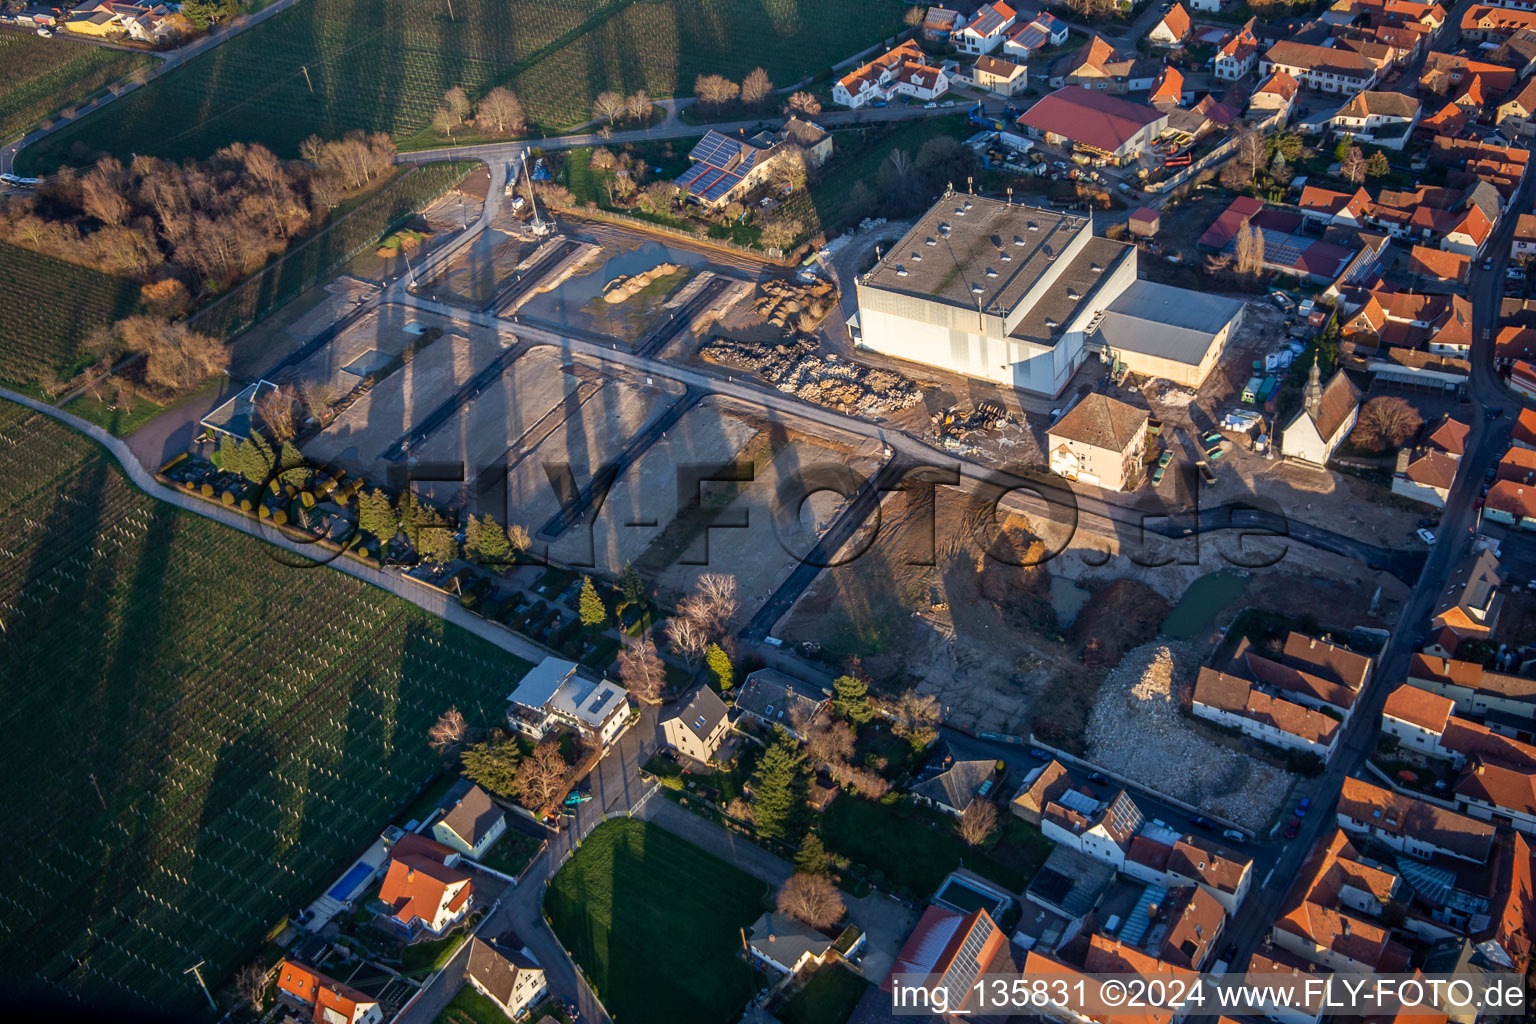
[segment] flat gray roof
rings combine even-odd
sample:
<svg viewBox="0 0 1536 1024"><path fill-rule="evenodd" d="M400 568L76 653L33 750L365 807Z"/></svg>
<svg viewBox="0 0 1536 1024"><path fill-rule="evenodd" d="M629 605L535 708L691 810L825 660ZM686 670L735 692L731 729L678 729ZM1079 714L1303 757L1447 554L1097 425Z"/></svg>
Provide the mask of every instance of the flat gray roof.
<svg viewBox="0 0 1536 1024"><path fill-rule="evenodd" d="M983 197L957 193L940 198L863 279L866 286L912 295L972 310L977 308L996 313L1010 311L1075 235L1090 228L1087 216L1009 203Z"/></svg>
<svg viewBox="0 0 1536 1024"><path fill-rule="evenodd" d="M1157 356L1192 365L1202 361L1215 335L1241 313L1244 303L1239 300L1138 280L1110 304L1099 323L1098 330L1108 348Z"/></svg>
<svg viewBox="0 0 1536 1024"><path fill-rule="evenodd" d="M1135 249L1131 244L1096 236L1087 241L1082 250L1015 326L1008 336L1045 345L1053 344L1073 318L1096 299L1098 287L1109 272Z"/></svg>

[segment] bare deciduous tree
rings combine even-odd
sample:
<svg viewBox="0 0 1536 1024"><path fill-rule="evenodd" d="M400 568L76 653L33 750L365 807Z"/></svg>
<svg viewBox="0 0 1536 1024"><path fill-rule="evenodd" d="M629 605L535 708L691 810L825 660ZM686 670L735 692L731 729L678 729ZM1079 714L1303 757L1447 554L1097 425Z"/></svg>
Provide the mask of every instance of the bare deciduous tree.
<svg viewBox="0 0 1536 1024"><path fill-rule="evenodd" d="M469 725L456 706L444 711L428 730L429 744L434 751L440 755L447 753L463 742L468 737Z"/></svg>
<svg viewBox="0 0 1536 1024"><path fill-rule="evenodd" d="M299 386L299 392L308 414L319 420L322 415L338 397L338 388L328 380L306 379Z"/></svg>
<svg viewBox="0 0 1536 1024"><path fill-rule="evenodd" d="M941 717L941 711L937 697L921 694L913 688L907 688L890 704L890 711L894 719L893 732L905 739L913 746L920 749L927 746L937 735L936 727Z"/></svg>
<svg viewBox="0 0 1536 1024"><path fill-rule="evenodd" d="M451 139L455 129L461 125L462 121L448 107L440 107L433 114L431 120L431 128L445 135Z"/></svg>
<svg viewBox="0 0 1536 1024"><path fill-rule="evenodd" d="M636 121L643 122L651 117L652 100L648 92L644 89L639 89L626 99L626 112L628 117Z"/></svg>
<svg viewBox="0 0 1536 1024"><path fill-rule="evenodd" d="M1340 173L1348 181L1358 185L1364 178L1368 163L1360 147L1356 146L1349 147L1341 164Z"/></svg>
<svg viewBox="0 0 1536 1024"><path fill-rule="evenodd" d="M904 24L909 28L918 26L924 22L926 15L926 9L920 5L909 6L903 17Z"/></svg>
<svg viewBox="0 0 1536 1024"><path fill-rule="evenodd" d="M772 96L773 84L765 70L760 67L756 67L741 82L740 95L744 104L755 105L763 102Z"/></svg>
<svg viewBox="0 0 1536 1024"><path fill-rule="evenodd" d="M807 116L819 114L823 108L819 100L813 93L802 91L797 91L790 96L788 102L789 109L794 113Z"/></svg>
<svg viewBox="0 0 1536 1024"><path fill-rule="evenodd" d="M997 827L998 815L996 805L989 800L977 798L966 808L957 825L957 830L964 841L969 845L974 847L982 845L992 834Z"/></svg>
<svg viewBox="0 0 1536 1024"><path fill-rule="evenodd" d="M506 87L495 87L479 102L476 113L477 124L484 130L493 130L498 133L523 134L527 125L525 111L519 99Z"/></svg>
<svg viewBox="0 0 1536 1024"><path fill-rule="evenodd" d="M665 630L670 647L687 662L690 668L696 668L710 642L709 634L696 620L681 612L669 619Z"/></svg>
<svg viewBox="0 0 1536 1024"><path fill-rule="evenodd" d="M889 781L876 772L866 768L856 768L851 771L849 780L854 789L867 798L877 800L889 793L891 787Z"/></svg>
<svg viewBox="0 0 1536 1024"><path fill-rule="evenodd" d="M121 163L113 158L102 158L95 167L80 179L82 206L85 212L108 226L119 226L126 220L131 207L126 196L127 180Z"/></svg>
<svg viewBox="0 0 1536 1024"><path fill-rule="evenodd" d="M1422 426L1422 419L1411 404L1399 397L1385 396L1369 400L1361 409L1353 434L1354 440L1362 447L1378 452L1399 447L1409 439Z"/></svg>
<svg viewBox="0 0 1536 1024"><path fill-rule="evenodd" d="M527 529L520 524L513 523L507 527L508 538L513 550L514 554L520 554L526 551L531 547L532 539Z"/></svg>
<svg viewBox="0 0 1536 1024"><path fill-rule="evenodd" d="M812 764L834 766L847 763L854 756L855 740L852 728L844 722L822 717L806 734L806 750Z"/></svg>
<svg viewBox="0 0 1536 1024"><path fill-rule="evenodd" d="M1264 239L1262 233L1250 224L1245 224L1238 231L1235 238L1235 268L1238 274L1252 277L1262 273L1264 256Z"/></svg>
<svg viewBox="0 0 1536 1024"><path fill-rule="evenodd" d="M254 1012L260 1014L265 1009L268 972L255 963L248 963L237 972L235 980L236 988L242 1001Z"/></svg>
<svg viewBox="0 0 1536 1024"><path fill-rule="evenodd" d="M843 901L835 883L826 875L801 872L793 875L786 881L777 896L776 905L779 912L796 918L818 929L829 928L842 919L846 911Z"/></svg>
<svg viewBox="0 0 1536 1024"><path fill-rule="evenodd" d="M471 106L468 96L462 87L454 86L445 91L442 106L456 118L457 122L461 123L468 119L471 111Z"/></svg>
<svg viewBox="0 0 1536 1024"><path fill-rule="evenodd" d="M256 404L257 417L263 423L272 439L279 441L290 441L296 436L298 420L297 396L291 385L285 385L264 393Z"/></svg>
<svg viewBox="0 0 1536 1024"><path fill-rule="evenodd" d="M551 737L541 741L518 765L517 782L520 802L527 808L536 809L544 806L559 792L570 769L560 750L559 742Z"/></svg>
<svg viewBox="0 0 1536 1024"><path fill-rule="evenodd" d="M695 83L695 94L699 101L710 106L719 107L735 99L740 94L740 86L718 74L697 76Z"/></svg>
<svg viewBox="0 0 1536 1024"><path fill-rule="evenodd" d="M637 699L647 703L659 703L665 678L665 667L650 637L643 637L637 640L628 641L619 656L619 674L621 683Z"/></svg>
<svg viewBox="0 0 1536 1024"><path fill-rule="evenodd" d="M193 331L182 324L173 324L160 317L138 315L119 322L113 327L114 334L122 350L141 353L146 359L146 379L152 384L171 390L185 390L214 375L228 371L229 353L223 344L216 339Z"/></svg>
<svg viewBox="0 0 1536 1024"><path fill-rule="evenodd" d="M602 91L595 99L592 106L594 117L610 125L620 117L624 115L627 109L626 98L620 93L613 91Z"/></svg>

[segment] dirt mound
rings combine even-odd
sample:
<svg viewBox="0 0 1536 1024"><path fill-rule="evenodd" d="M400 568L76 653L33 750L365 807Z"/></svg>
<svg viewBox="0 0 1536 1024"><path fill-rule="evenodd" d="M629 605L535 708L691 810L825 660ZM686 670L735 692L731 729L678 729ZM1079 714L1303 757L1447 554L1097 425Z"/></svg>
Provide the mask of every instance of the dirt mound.
<svg viewBox="0 0 1536 1024"><path fill-rule="evenodd" d="M1131 579L1116 579L1091 585L1092 594L1067 632L1067 639L1087 667L1111 668L1118 664L1128 650L1153 640L1170 610L1169 602L1145 583Z"/></svg>
<svg viewBox="0 0 1536 1024"><path fill-rule="evenodd" d="M680 268L672 263L663 263L644 272L628 277L618 277L607 285L602 296L603 301L610 304L618 304L629 300L654 281L677 272Z"/></svg>

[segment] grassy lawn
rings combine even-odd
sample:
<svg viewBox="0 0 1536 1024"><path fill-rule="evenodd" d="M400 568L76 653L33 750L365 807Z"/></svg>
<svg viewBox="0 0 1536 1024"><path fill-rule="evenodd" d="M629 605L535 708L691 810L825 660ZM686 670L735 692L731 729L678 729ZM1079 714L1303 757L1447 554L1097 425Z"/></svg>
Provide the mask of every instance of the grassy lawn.
<svg viewBox="0 0 1536 1024"><path fill-rule="evenodd" d="M480 861L496 871L515 877L526 867L542 846L542 840L513 828L509 825L507 830Z"/></svg>
<svg viewBox="0 0 1536 1024"><path fill-rule="evenodd" d="M81 361L80 345L93 329L128 315L138 303L138 284L0 242L0 381L32 382L53 372L68 377Z"/></svg>
<svg viewBox="0 0 1536 1024"><path fill-rule="evenodd" d="M0 34L0 138L9 139L23 133L64 106L84 100L105 87L128 76L133 70L158 62L148 54L107 48L67 38L67 33L59 32L50 40L28 33L7 31Z"/></svg>
<svg viewBox="0 0 1536 1024"><path fill-rule="evenodd" d="M441 939L411 943L403 948L401 955L402 973L413 975L424 976L437 970L447 963L462 944L469 938L468 931L460 931Z"/></svg>
<svg viewBox="0 0 1536 1024"><path fill-rule="evenodd" d="M195 980L181 978L187 945L206 958L208 976L223 977L249 959L274 921L309 898L372 840L438 765L426 731L443 709L455 703L472 715L477 702L494 708L528 664L382 591L337 573L297 571L276 561L268 544L146 497L127 483L92 442L38 414L0 401L0 543L10 554L0 565L0 696L8 710L0 766L17 791L76 810L66 818L21 818L11 824L8 898L0 912L0 957L16 979L48 978L55 991L101 1006L138 998L165 1016L191 1018L206 1004Z"/></svg>
<svg viewBox="0 0 1536 1024"><path fill-rule="evenodd" d="M847 968L838 964L829 964L818 969L805 986L783 1005L775 1015L784 1024L844 1024L870 984Z"/></svg>
<svg viewBox="0 0 1536 1024"><path fill-rule="evenodd" d="M131 408L125 409L121 403L113 409L112 403L84 394L63 405L64 410L98 426L102 427L118 437L126 436L163 411L165 407L140 396L133 396Z"/></svg>
<svg viewBox="0 0 1536 1024"><path fill-rule="evenodd" d="M300 141L313 134L335 139L354 129L389 132L411 149L448 143L427 127L447 88L460 85L475 99L497 85L509 86L525 104L533 138L589 120L592 100L601 91L646 89L655 97L691 94L696 76L718 72L738 81L754 66L763 66L778 86L790 84L892 34L906 8L899 0L776 0L771 5L724 0L456 0L451 19L446 6L361 3L356 0L306 0L243 33L23 153L24 165L49 169L71 159L77 141L90 151L150 154L174 160L205 157L233 142L261 142L285 158L297 157Z"/></svg>
<svg viewBox="0 0 1536 1024"><path fill-rule="evenodd" d="M631 1024L711 1024L736 1018L754 989L753 972L739 957L740 928L749 926L765 908L766 885L735 867L654 826L634 819L616 819L599 826L550 884L544 906L556 935L576 960L615 1019Z"/></svg>
<svg viewBox="0 0 1536 1024"><path fill-rule="evenodd" d="M875 188L879 168L893 150L901 149L914 159L925 142L941 134L963 139L975 132L962 113L954 116L928 117L906 122L884 134L874 135L875 129L870 129L870 141L860 144L860 130L834 132L834 158L821 172L811 191L811 199L821 227L830 237L844 226L850 195L856 183L862 181L871 189Z"/></svg>
<svg viewBox="0 0 1536 1024"><path fill-rule="evenodd" d="M1001 816L1002 835L991 849L969 848L959 837L949 816L898 803L891 804L846 797L836 800L822 817L820 835L827 849L883 875L888 881L921 897L932 896L946 875L962 865L1014 892L1022 890L1049 853L1049 843L1034 827L1004 812Z"/></svg>
<svg viewBox="0 0 1536 1024"><path fill-rule="evenodd" d="M506 1024L507 1018L500 1008L491 1000L466 983L443 1010L435 1018L433 1024Z"/></svg>

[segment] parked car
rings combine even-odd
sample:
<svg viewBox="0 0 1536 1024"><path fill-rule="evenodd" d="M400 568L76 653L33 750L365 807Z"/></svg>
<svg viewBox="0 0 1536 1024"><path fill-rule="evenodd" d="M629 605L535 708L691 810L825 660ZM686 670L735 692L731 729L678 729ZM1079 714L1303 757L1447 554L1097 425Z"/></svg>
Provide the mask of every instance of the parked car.
<svg viewBox="0 0 1536 1024"><path fill-rule="evenodd" d="M1292 817L1285 827L1283 835L1287 839L1295 839L1302 823L1300 817Z"/></svg>
<svg viewBox="0 0 1536 1024"><path fill-rule="evenodd" d="M1483 269L1486 271L1492 271L1494 264L1494 259L1490 257L1484 260Z"/></svg>
<svg viewBox="0 0 1536 1024"><path fill-rule="evenodd" d="M1310 807L1311 803L1310 798L1303 797L1298 803L1296 813L1298 817L1305 817Z"/></svg>
<svg viewBox="0 0 1536 1024"><path fill-rule="evenodd" d="M1089 774L1088 778L1089 782L1102 783L1109 781L1107 776L1106 776L1101 772L1095 771Z"/></svg>
<svg viewBox="0 0 1536 1024"><path fill-rule="evenodd" d="M1052 759L1053 755L1046 751L1039 748L1030 748L1029 755L1037 760L1048 761Z"/></svg>
<svg viewBox="0 0 1536 1024"><path fill-rule="evenodd" d="M1433 546L1435 542L1436 538L1435 534L1429 530L1424 528L1419 528L1416 532L1418 537L1428 545Z"/></svg>
<svg viewBox="0 0 1536 1024"><path fill-rule="evenodd" d="M1211 820L1201 815L1195 815L1190 818L1190 823L1193 827L1208 831L1215 831L1215 825Z"/></svg>
<svg viewBox="0 0 1536 1024"><path fill-rule="evenodd" d="M1503 414L1504 410L1502 406L1496 407L1488 407L1485 412L1485 418L1490 421L1499 419Z"/></svg>
<svg viewBox="0 0 1536 1024"><path fill-rule="evenodd" d="M1246 836L1242 832L1235 829L1227 829L1222 832L1223 837L1232 843L1240 845L1245 842Z"/></svg>
<svg viewBox="0 0 1536 1024"><path fill-rule="evenodd" d="M936 102L931 101L924 104L924 109L936 109L938 105Z"/></svg>

